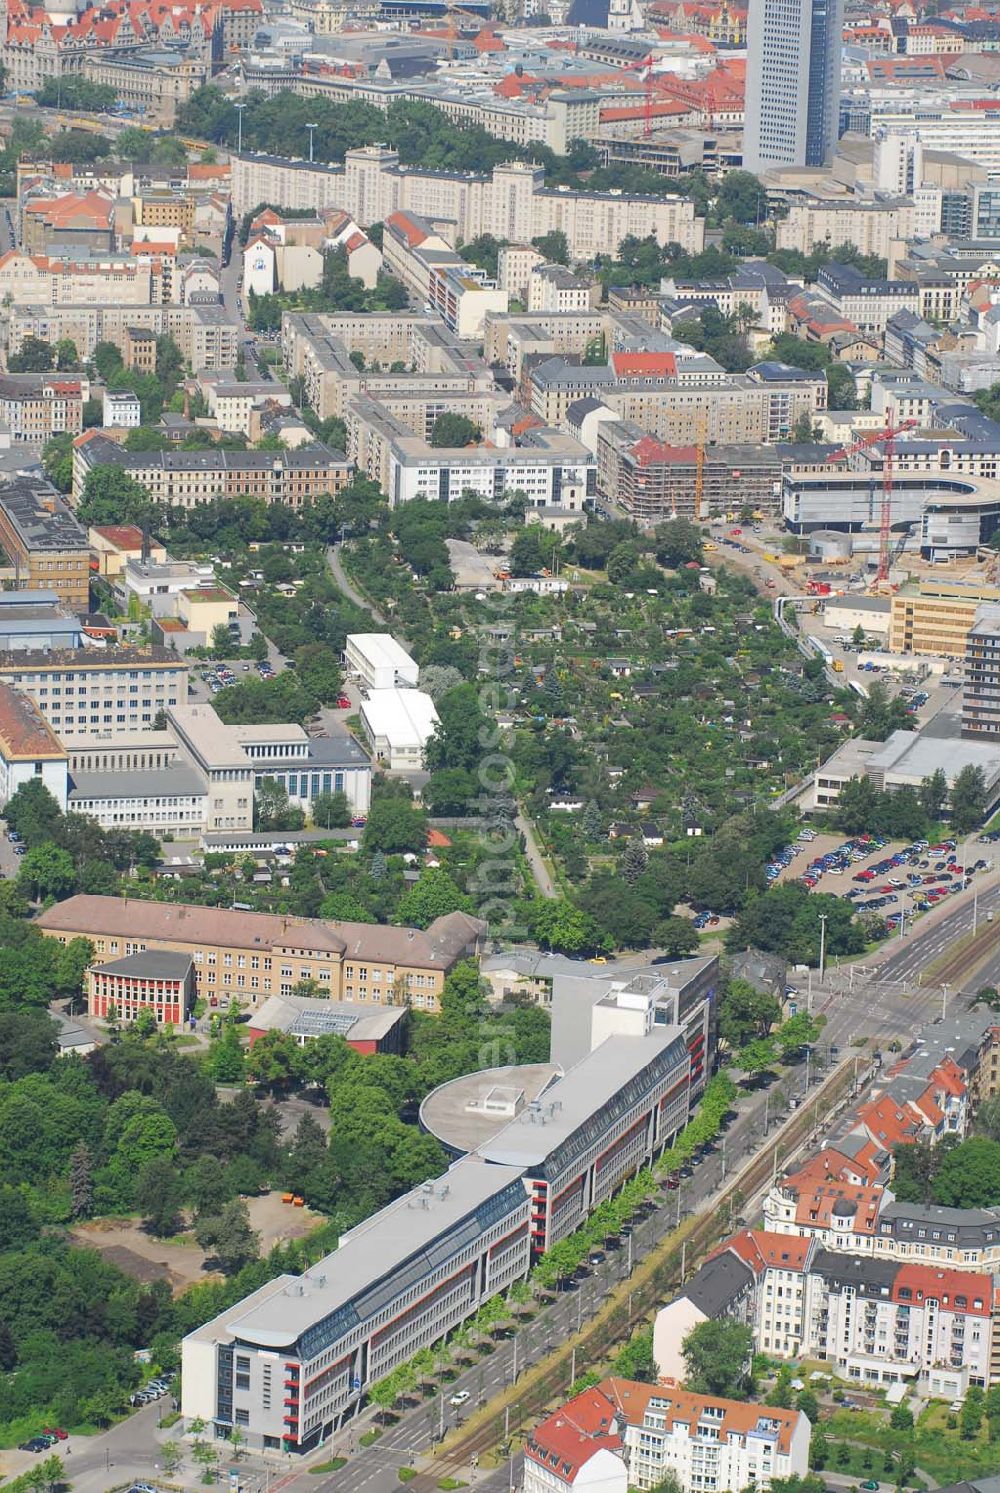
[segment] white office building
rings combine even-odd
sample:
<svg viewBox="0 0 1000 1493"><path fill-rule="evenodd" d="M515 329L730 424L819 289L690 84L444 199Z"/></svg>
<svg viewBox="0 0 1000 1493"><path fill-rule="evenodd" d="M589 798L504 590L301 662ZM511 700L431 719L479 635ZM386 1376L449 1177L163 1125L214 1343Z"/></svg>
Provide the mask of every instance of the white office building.
<svg viewBox="0 0 1000 1493"><path fill-rule="evenodd" d="M419 667L407 652L389 633L368 633L364 634L347 634L344 659L347 671L369 690L389 690L401 687L416 687L419 680Z"/></svg>
<svg viewBox="0 0 1000 1493"><path fill-rule="evenodd" d="M361 707L361 724L375 758L389 769L403 772L419 770L424 764L425 749L440 719L429 694L413 689L379 689L373 691Z"/></svg>

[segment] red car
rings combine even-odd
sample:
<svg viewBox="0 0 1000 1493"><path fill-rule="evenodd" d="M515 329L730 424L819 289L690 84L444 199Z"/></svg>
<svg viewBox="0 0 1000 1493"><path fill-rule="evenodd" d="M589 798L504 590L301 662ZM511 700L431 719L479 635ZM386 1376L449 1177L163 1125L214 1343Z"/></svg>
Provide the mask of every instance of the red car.
<svg viewBox="0 0 1000 1493"><path fill-rule="evenodd" d="M345 695L340 695L337 699L336 704L336 708L341 709L347 709L351 707L351 700Z"/></svg>
<svg viewBox="0 0 1000 1493"><path fill-rule="evenodd" d="M42 1435L54 1436L57 1440L62 1441L68 1439L68 1434L63 1428L43 1428Z"/></svg>

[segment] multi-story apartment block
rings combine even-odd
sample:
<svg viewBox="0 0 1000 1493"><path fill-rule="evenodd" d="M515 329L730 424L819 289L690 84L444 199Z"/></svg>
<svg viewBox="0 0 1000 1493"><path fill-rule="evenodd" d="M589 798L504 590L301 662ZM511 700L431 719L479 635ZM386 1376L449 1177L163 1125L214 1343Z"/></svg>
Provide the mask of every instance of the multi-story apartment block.
<svg viewBox="0 0 1000 1493"><path fill-rule="evenodd" d="M808 1420L800 1411L691 1393L675 1385L647 1385L612 1379L607 1381L608 1395L625 1422L623 1436L630 1486L650 1490L672 1472L686 1493L700 1493L704 1490L749 1487L767 1489L773 1480L806 1474L811 1433Z"/></svg>
<svg viewBox="0 0 1000 1493"><path fill-rule="evenodd" d="M801 1476L808 1467L810 1425L800 1412L687 1392L674 1381L653 1385L611 1378L578 1396L543 1421L525 1443L524 1493L570 1493L570 1489L592 1489L607 1493L627 1493L627 1488L650 1489L670 1475L685 1493L745 1487L768 1489L773 1479Z"/></svg>
<svg viewBox="0 0 1000 1493"><path fill-rule="evenodd" d="M850 243L858 246L861 253L886 259L891 269L915 231L915 209L911 198L896 198L882 202L865 202L852 198L836 200L813 196L805 191L790 194L787 217L780 219L775 230L778 248L797 249L807 254L818 243Z"/></svg>
<svg viewBox="0 0 1000 1493"><path fill-rule="evenodd" d="M479 952L487 925L461 912L436 919L425 931L369 924L333 923L276 915L109 897L77 895L48 909L37 922L42 932L64 944L80 934L92 939L99 962L149 950L168 950L189 954L194 963L196 992L207 998L213 996L227 1004L234 998L255 1007L272 994L289 995L300 981L316 981L331 999L386 1004L407 1003L420 1010L437 1011L445 977L458 961Z"/></svg>
<svg viewBox="0 0 1000 1493"><path fill-rule="evenodd" d="M170 507L191 508L214 499L249 496L296 509L323 495L338 493L350 480L353 468L345 456L318 442L282 452L213 450L193 452L173 451L131 452L95 432L88 432L73 445L73 493L78 500L90 470L99 465L116 465L148 489L152 501Z"/></svg>
<svg viewBox="0 0 1000 1493"><path fill-rule="evenodd" d="M789 1238L786 1234L744 1232L729 1239L724 1250L698 1270L675 1299L658 1313L654 1330L654 1354L660 1376L670 1376L682 1367L681 1336L702 1321L726 1316L752 1326L756 1350L785 1358L814 1358L829 1365L838 1378L882 1385L901 1383L935 1397L954 1399L973 1385L986 1386L998 1378L993 1365L996 1335L993 1276L968 1269L900 1261L827 1248L816 1238Z"/></svg>
<svg viewBox="0 0 1000 1493"><path fill-rule="evenodd" d="M458 448L439 448L414 435L411 429L373 399L356 400L349 409L348 443L353 461L385 490L393 507L415 498L454 500L471 491L493 502L514 491L525 493L529 507L560 507L583 514L585 502L595 491L595 470L589 450L573 437L552 429L530 429L512 446L483 445Z"/></svg>
<svg viewBox="0 0 1000 1493"><path fill-rule="evenodd" d="M917 313L919 306L919 296L912 280L874 280L866 278L855 265L834 263L824 266L819 272L817 282L818 290L851 325L863 332L883 334L888 321L901 310Z"/></svg>
<svg viewBox="0 0 1000 1493"><path fill-rule="evenodd" d="M392 212L410 211L428 219L454 222L458 241L468 241L485 232L507 241L524 242L555 229L566 233L571 257L584 260L618 245L626 235L655 236L660 243L676 242L692 253L703 247L704 221L695 216L691 200L679 197L639 197L544 188L544 171L528 163L514 162L495 168L490 179L462 173L423 172L400 168L398 153L382 145L348 150L343 170L273 157L241 155L233 158L232 188L234 212L240 214L268 201L280 201L283 207L321 208L335 201L363 227L385 220Z"/></svg>
<svg viewBox="0 0 1000 1493"><path fill-rule="evenodd" d="M562 313L592 310L600 300L600 287L599 283L573 273L561 264L542 264L534 267L530 272L527 289L527 307L529 312L551 312Z"/></svg>
<svg viewBox="0 0 1000 1493"><path fill-rule="evenodd" d="M67 433L76 434L83 429L83 406L89 394L89 379L77 377L57 374L7 374L0 376L0 422L8 427L13 440L43 444L55 435Z"/></svg>
<svg viewBox="0 0 1000 1493"><path fill-rule="evenodd" d="M826 407L827 388L825 376L798 377L790 368L768 378L711 372L688 383L660 369L644 373L641 362L635 369L625 356L612 361L608 367L586 367L556 357L534 365L527 376L529 406L546 425L565 426L571 405L581 399L597 399L656 438L670 445L687 446L699 442L727 445L753 445L787 441L800 415L810 417Z"/></svg>
<svg viewBox="0 0 1000 1493"><path fill-rule="evenodd" d="M32 255L13 248L0 258L0 293L19 306L53 306L149 305L171 298L163 294L164 260L160 253L144 252L138 244L134 253L92 255L84 251Z"/></svg>
<svg viewBox="0 0 1000 1493"><path fill-rule="evenodd" d="M15 569L15 584L20 589L53 591L64 603L77 610L89 610L90 550L86 531L79 524L54 486L44 479L35 481L19 478L0 487L0 545Z"/></svg>
<svg viewBox="0 0 1000 1493"><path fill-rule="evenodd" d="M82 357L91 357L98 341L112 341L121 348L126 366L143 372L154 371L157 336L171 334L194 371L232 368L243 332L240 321L232 318L224 306L216 304L172 305L132 303L126 294L121 304L110 304L111 290L105 291L108 301L91 304L26 305L22 303L11 307L7 325L7 354L17 353L26 336L34 336L54 344L64 338L72 339Z"/></svg>
<svg viewBox="0 0 1000 1493"><path fill-rule="evenodd" d="M707 446L700 455L697 446L671 446L650 435L632 421L609 418L597 426L597 491L622 507L639 522L654 523L676 515L693 518L729 510L733 493L738 487L742 503L772 511L776 508L782 473L786 470L829 470L828 446ZM700 485L702 510L696 514L696 496Z"/></svg>
<svg viewBox="0 0 1000 1493"><path fill-rule="evenodd" d="M460 343L441 321L421 317L300 314L284 313L282 320L282 343L285 368L290 377L303 377L308 404L324 419L334 416L344 418L351 402L363 394L406 402L411 395L424 404L440 399L443 411L451 408L452 397L496 394L493 376L485 361ZM359 352L367 363L385 365L402 364L407 371L392 373L359 370L350 357ZM408 418L405 410L398 411L403 419Z"/></svg>
<svg viewBox="0 0 1000 1493"><path fill-rule="evenodd" d="M966 640L962 718L962 735L979 740L1000 741L1000 604L979 605Z"/></svg>
<svg viewBox="0 0 1000 1493"><path fill-rule="evenodd" d="M187 700L188 667L184 660L168 649L156 648L59 649L0 653L0 681L31 697L55 732L110 736L119 730L149 728L160 712Z"/></svg>

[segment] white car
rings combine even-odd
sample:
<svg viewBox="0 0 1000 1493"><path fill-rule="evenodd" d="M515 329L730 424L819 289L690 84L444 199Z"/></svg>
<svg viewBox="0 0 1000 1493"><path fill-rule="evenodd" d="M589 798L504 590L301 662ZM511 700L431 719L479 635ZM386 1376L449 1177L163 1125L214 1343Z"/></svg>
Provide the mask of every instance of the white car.
<svg viewBox="0 0 1000 1493"><path fill-rule="evenodd" d="M467 1390L461 1390L450 1396L449 1404L454 1407L458 1407L466 1403L471 1397L471 1392Z"/></svg>

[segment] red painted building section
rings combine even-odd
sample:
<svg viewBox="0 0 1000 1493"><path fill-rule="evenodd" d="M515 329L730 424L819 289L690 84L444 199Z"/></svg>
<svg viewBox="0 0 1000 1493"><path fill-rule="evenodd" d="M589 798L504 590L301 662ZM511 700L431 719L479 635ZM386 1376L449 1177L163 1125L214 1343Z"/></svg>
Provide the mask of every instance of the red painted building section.
<svg viewBox="0 0 1000 1493"><path fill-rule="evenodd" d="M269 997L251 1019L248 1031L250 1046L268 1031L275 1030L292 1035L300 1045L323 1035L333 1034L342 1036L353 1049L364 1056L379 1053L403 1053L407 1007L345 1002L288 994Z"/></svg>
<svg viewBox="0 0 1000 1493"><path fill-rule="evenodd" d="M192 1005L194 992L193 963L189 955L174 952L137 950L123 958L91 968L88 980L88 1014L105 1021L112 1006L120 1020L133 1021L143 1011L151 1011L159 1024L179 1026L183 1023Z"/></svg>

